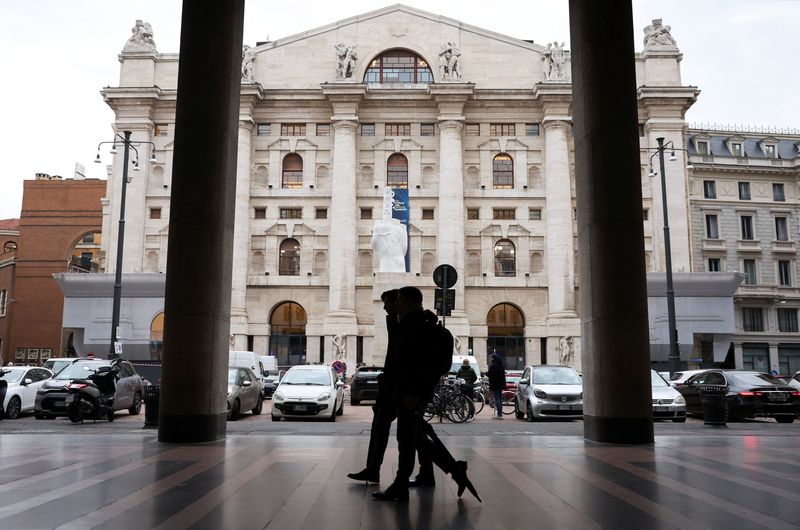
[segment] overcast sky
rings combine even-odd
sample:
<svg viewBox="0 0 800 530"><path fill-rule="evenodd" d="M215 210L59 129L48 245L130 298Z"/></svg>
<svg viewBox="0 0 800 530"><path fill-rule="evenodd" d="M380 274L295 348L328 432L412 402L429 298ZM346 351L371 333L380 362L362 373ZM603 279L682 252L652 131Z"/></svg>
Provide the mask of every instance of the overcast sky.
<svg viewBox="0 0 800 530"><path fill-rule="evenodd" d="M113 115L98 92L104 87L118 85L119 67L118 56L137 17L152 24L158 52L179 52L180 0L140 0L125 2L110 0L0 0L0 18L5 26L0 34L0 180L0 219L20 216L23 180L39 172L72 177L76 161L86 166L88 176L105 178L105 164L92 164L98 141L111 139ZM683 83L698 86L703 93L687 115L690 122L738 123L765 126L800 128L800 71L796 36L800 27L800 0L634 0L635 46L641 52L643 29L653 18L661 18L669 26L683 54L682 69ZM472 0L408 0L404 3L496 32L541 43L560 39L570 44L567 0L496 2ZM306 0L302 2L246 1L244 43L277 39L386 6L390 3L371 0Z"/></svg>

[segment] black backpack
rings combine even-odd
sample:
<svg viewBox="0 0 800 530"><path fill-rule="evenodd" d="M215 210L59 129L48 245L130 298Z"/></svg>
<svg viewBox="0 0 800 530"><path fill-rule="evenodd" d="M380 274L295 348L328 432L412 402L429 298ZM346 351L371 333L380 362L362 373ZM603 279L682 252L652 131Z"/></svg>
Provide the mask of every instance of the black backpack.
<svg viewBox="0 0 800 530"><path fill-rule="evenodd" d="M446 375L450 371L452 364L454 341L452 334L448 330L438 323L429 323L430 329L430 334L433 344L431 349L432 355L432 365L439 377Z"/></svg>

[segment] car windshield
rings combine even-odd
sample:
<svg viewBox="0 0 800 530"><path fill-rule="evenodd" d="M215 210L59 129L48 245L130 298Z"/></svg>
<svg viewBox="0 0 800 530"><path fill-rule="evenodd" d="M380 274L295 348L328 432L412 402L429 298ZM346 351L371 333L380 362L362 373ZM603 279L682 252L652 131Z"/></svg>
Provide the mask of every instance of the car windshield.
<svg viewBox="0 0 800 530"><path fill-rule="evenodd" d="M331 386L331 378L328 371L318 370L289 370L281 381L281 384L294 385Z"/></svg>
<svg viewBox="0 0 800 530"><path fill-rule="evenodd" d="M237 383L237 379L238 369L236 368L229 368L228 377L228 384L235 384Z"/></svg>
<svg viewBox="0 0 800 530"><path fill-rule="evenodd" d="M71 361L60 360L62 361L49 361L45 364L45 368L50 369L55 375L63 369L71 364Z"/></svg>
<svg viewBox="0 0 800 530"><path fill-rule="evenodd" d="M769 374L761 373L757 373L734 373L734 377L738 383L744 386L755 386L778 385L783 386L783 383L779 379Z"/></svg>
<svg viewBox="0 0 800 530"><path fill-rule="evenodd" d="M663 378L660 374L653 370L651 370L651 383L652 387L666 387L670 386Z"/></svg>
<svg viewBox="0 0 800 530"><path fill-rule="evenodd" d="M538 367L533 370L533 384L573 385L580 385L581 381L576 372L570 368L566 367Z"/></svg>
<svg viewBox="0 0 800 530"><path fill-rule="evenodd" d="M78 379L85 378L92 373L92 371L96 370L103 366L110 366L101 363L93 362L77 362L66 367L55 376L54 379L64 380L69 379Z"/></svg>
<svg viewBox="0 0 800 530"><path fill-rule="evenodd" d="M8 370L10 369L3 369L0 372L0 378L10 383L15 383L20 381L25 371L24 369Z"/></svg>

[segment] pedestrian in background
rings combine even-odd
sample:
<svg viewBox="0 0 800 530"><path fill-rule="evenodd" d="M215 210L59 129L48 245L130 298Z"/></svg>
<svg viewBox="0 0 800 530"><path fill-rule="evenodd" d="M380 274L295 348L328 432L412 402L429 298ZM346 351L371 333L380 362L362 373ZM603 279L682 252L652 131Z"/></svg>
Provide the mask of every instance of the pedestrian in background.
<svg viewBox="0 0 800 530"><path fill-rule="evenodd" d="M465 383L462 388L462 392L471 399L474 397L474 385L478 378L468 359L464 359L456 375L457 379L463 379Z"/></svg>
<svg viewBox="0 0 800 530"><path fill-rule="evenodd" d="M491 363L488 370L489 388L494 398L496 414L494 419L503 420L502 404L502 393L506 388L506 379L505 368L499 355L494 352L491 356Z"/></svg>

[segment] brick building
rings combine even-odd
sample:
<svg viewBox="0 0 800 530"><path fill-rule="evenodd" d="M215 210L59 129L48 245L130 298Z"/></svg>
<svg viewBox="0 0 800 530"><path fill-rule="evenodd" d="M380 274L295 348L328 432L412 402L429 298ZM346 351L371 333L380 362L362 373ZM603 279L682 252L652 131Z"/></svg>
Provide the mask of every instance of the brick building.
<svg viewBox="0 0 800 530"><path fill-rule="evenodd" d="M0 221L0 360L5 361L8 348L9 331L13 307L14 285L16 258L19 236L19 219L5 219Z"/></svg>
<svg viewBox="0 0 800 530"><path fill-rule="evenodd" d="M25 181L21 215L18 224L17 245L11 281L14 303L6 323L0 323L0 331L7 325L7 345L5 339L2 353L4 363L10 361L36 364L50 356L59 356L69 346L69 337L62 335L63 296L52 275L59 272L99 272L102 268L102 256L99 252L102 217L101 199L105 196L106 182L97 179L75 180L37 173L36 179ZM0 268L0 282L6 282L5 274Z"/></svg>

